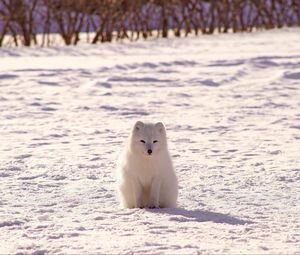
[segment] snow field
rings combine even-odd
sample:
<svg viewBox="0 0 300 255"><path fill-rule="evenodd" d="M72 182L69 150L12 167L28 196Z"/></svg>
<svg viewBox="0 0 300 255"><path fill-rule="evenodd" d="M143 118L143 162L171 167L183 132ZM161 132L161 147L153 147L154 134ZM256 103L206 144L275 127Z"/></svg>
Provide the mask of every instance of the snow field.
<svg viewBox="0 0 300 255"><path fill-rule="evenodd" d="M296 254L300 252L300 156L300 62L299 29L285 29L247 34L231 34L131 43L119 43L90 46L41 48L0 49L0 231L0 253L51 254L85 253L190 254L202 253L206 254L219 253L266 254L281 253ZM116 160L134 122L139 119L165 122L170 150L179 181L179 209L138 210L120 210L115 194L115 179L114 172Z"/></svg>

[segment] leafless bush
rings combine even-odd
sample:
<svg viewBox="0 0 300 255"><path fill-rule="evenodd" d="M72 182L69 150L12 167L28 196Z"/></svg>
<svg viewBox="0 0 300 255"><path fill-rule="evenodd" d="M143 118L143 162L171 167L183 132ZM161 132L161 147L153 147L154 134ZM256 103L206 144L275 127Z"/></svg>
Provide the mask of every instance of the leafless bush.
<svg viewBox="0 0 300 255"><path fill-rule="evenodd" d="M0 7L1 5L0 12L0 47L2 46L4 38L8 31L8 27L10 22L10 16L8 12L6 12L2 2L0 2Z"/></svg>
<svg viewBox="0 0 300 255"><path fill-rule="evenodd" d="M47 7L48 12L46 24L50 22L53 23L53 29L59 32L63 39L66 45L77 44L79 40L79 35L83 28L87 10L86 1L84 0L43 0L43 4Z"/></svg>
<svg viewBox="0 0 300 255"><path fill-rule="evenodd" d="M195 35L204 34L236 32L250 32L256 29L265 29L280 28L284 26L300 26L300 0L295 0L0 0L0 47L2 46L6 35L10 37L16 46L20 44L27 46L38 43L43 46L51 44L50 33L59 33L66 45L77 44L80 39L81 32L87 32L89 41L94 44L101 42L108 42L126 39L132 40L145 39L155 36L165 38L172 34L177 37L184 36L194 33ZM42 40L37 41L37 34L42 34Z"/></svg>
<svg viewBox="0 0 300 255"><path fill-rule="evenodd" d="M21 37L21 43L25 46L30 46L32 42L36 43L35 11L36 11L37 4L39 0L30 0L32 1L26 0L1 0L0 7L1 7L0 11L0 15L3 17L4 25L5 26L0 29L4 32L9 33L13 36L16 47L18 44L17 38L19 34Z"/></svg>

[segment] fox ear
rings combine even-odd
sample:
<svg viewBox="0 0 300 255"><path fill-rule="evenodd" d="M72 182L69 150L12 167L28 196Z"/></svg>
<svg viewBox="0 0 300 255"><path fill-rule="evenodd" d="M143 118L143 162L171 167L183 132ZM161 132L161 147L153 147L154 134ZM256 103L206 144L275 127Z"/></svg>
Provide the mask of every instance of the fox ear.
<svg viewBox="0 0 300 255"><path fill-rule="evenodd" d="M161 122L159 122L155 124L155 126L159 131L161 133L165 133L165 127L163 123Z"/></svg>
<svg viewBox="0 0 300 255"><path fill-rule="evenodd" d="M134 126L134 131L139 131L144 125L144 123L140 121L137 121Z"/></svg>

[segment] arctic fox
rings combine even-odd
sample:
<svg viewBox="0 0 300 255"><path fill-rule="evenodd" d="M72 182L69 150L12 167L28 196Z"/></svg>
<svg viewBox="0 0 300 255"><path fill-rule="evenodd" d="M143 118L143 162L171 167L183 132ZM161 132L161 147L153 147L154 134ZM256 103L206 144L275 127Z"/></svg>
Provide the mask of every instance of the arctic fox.
<svg viewBox="0 0 300 255"><path fill-rule="evenodd" d="M121 206L124 208L171 208L176 207L178 194L178 183L176 175L173 168L171 159L168 150L165 126L160 122L155 124L145 123L138 121L134 126L124 151L120 158L119 165L117 171L117 183Z"/></svg>

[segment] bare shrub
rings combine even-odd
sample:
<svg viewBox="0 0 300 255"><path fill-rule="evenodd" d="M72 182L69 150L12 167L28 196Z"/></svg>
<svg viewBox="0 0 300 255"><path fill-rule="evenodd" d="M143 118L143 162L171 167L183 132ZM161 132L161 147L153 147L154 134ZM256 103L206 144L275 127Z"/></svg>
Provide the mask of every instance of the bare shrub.
<svg viewBox="0 0 300 255"><path fill-rule="evenodd" d="M25 46L30 46L32 42L37 43L36 38L35 15L36 8L37 6L38 0L1 0L1 12L5 19L4 28L2 28L2 31L7 33L8 32L13 36L16 46L18 45L18 40L17 38L19 34L21 37L21 43Z"/></svg>
<svg viewBox="0 0 300 255"><path fill-rule="evenodd" d="M256 29L270 29L296 25L300 26L300 0L294 0L0 0L0 48L6 35L10 35L15 45L21 44L27 46L38 43L36 35L42 33L42 39L39 43L43 46L51 44L50 33L59 33L66 45L76 45L80 39L80 32L87 32L88 42L95 44L99 42L108 42L126 39L132 40L147 39L154 36L165 38L169 37L172 31L176 37L187 36L192 33L196 35L203 34L238 32L250 32Z"/></svg>
<svg viewBox="0 0 300 255"><path fill-rule="evenodd" d="M86 14L86 0L43 0L43 4L46 6L49 11L47 14L47 21L54 22L54 30L58 31L62 37L66 45L70 45L72 44L76 45L80 39L79 35L83 27Z"/></svg>

